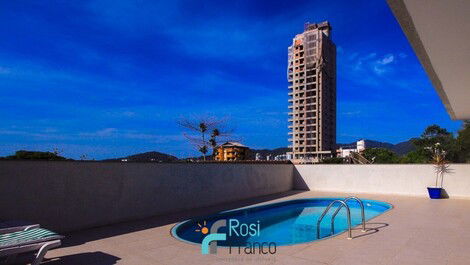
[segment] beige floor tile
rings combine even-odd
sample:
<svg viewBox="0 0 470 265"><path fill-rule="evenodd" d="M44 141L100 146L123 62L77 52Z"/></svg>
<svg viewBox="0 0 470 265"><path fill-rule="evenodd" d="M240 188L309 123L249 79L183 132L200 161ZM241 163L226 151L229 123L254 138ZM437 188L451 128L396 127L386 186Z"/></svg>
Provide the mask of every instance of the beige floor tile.
<svg viewBox="0 0 470 265"><path fill-rule="evenodd" d="M271 264L278 265L323 265L327 265L327 263L320 262L307 259L300 258L296 257L288 256L276 256L275 259L274 263Z"/></svg>
<svg viewBox="0 0 470 265"><path fill-rule="evenodd" d="M182 242L170 236L170 230L175 223L162 221L157 217L146 220L93 229L67 235L64 247L49 252L46 257L50 259L43 264L68 264L106 265L115 264L188 264L192 265L207 264L307 264L352 265L356 264L367 265L445 264L450 265L470 264L470 210L470 200L451 199L447 200L431 200L421 197L398 196L374 194L355 194L360 197L390 202L394 205L394 209L375 218L367 223L367 227L378 229L365 234L356 229L353 232L354 240L346 240L346 233L321 241L291 246L279 247L276 255L247 255L229 254L227 249L219 248L217 255L201 255L199 246ZM320 192L304 192L273 200L265 203L298 198L325 197L344 197L351 194ZM193 210L194 215L201 215L221 210L221 206ZM170 217L160 217L164 220L173 220L177 214ZM187 212L182 219L188 218Z"/></svg>

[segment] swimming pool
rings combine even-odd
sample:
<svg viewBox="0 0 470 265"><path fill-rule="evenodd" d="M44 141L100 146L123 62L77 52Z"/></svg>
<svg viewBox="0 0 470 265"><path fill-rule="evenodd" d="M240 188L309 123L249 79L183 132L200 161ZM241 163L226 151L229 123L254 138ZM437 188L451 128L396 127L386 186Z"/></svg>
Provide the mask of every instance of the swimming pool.
<svg viewBox="0 0 470 265"><path fill-rule="evenodd" d="M335 200L341 200L345 198L313 198L292 200L258 206L227 211L208 216L190 219L176 225L171 232L174 237L186 242L200 244L215 222L222 219L226 219L226 226L221 227L217 232L226 234L226 240L218 242L218 246L244 246L251 243L260 242L275 242L277 246L299 244L318 240L340 234L348 229L345 206L340 210L334 221L335 232L331 235L331 217L340 204L336 204L323 219L320 226L320 237L317 236L317 221L327 206ZM391 209L392 205L388 203L372 200L362 199L364 207L366 220L373 218ZM361 224L361 211L360 204L356 201L351 200L347 202L351 212L351 223L353 227Z"/></svg>

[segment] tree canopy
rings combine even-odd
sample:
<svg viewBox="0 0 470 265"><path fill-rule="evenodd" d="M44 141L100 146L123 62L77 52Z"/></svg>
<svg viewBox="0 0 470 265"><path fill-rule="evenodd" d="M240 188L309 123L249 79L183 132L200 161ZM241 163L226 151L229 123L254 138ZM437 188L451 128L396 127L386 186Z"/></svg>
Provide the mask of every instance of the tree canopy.
<svg viewBox="0 0 470 265"><path fill-rule="evenodd" d="M14 155L9 156L5 157L5 159L12 160L62 160L68 160L54 152L46 152L34 151L18 150L20 151L16 151Z"/></svg>
<svg viewBox="0 0 470 265"><path fill-rule="evenodd" d="M458 133L457 142L458 154L458 158L459 162L470 162L470 120L465 120L464 123L463 128Z"/></svg>
<svg viewBox="0 0 470 265"><path fill-rule="evenodd" d="M399 156L395 153L394 152L384 148L369 148L364 151L364 157L370 161L374 163L381 164L385 164L398 163L399 161Z"/></svg>
<svg viewBox="0 0 470 265"><path fill-rule="evenodd" d="M437 125L432 125L427 127L420 137L412 139L412 142L416 148L416 154L414 154L414 158L421 159L427 157L428 162L430 160L433 154L433 148L438 144L442 150L446 151L446 158L450 161L454 162L458 162L458 150L456 140L453 134L449 132L444 128Z"/></svg>

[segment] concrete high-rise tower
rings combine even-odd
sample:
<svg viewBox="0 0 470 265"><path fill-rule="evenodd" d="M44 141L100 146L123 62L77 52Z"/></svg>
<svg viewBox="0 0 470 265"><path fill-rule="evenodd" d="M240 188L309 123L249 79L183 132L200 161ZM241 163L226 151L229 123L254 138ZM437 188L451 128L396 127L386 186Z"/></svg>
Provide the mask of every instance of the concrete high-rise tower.
<svg viewBox="0 0 470 265"><path fill-rule="evenodd" d="M317 161L326 157L330 157L335 153L336 145L336 47L331 38L331 27L328 21L316 24L305 23L304 33L296 35L292 44L288 49L288 56L289 110L289 132L293 159L304 159L312 161Z"/></svg>

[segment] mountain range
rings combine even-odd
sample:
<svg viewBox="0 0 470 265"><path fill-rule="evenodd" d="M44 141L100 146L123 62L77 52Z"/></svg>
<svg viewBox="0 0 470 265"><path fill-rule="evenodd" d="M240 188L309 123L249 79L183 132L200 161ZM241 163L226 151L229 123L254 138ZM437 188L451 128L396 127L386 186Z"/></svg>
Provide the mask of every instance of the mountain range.
<svg viewBox="0 0 470 265"><path fill-rule="evenodd" d="M412 143L411 140L406 141L395 144L370 140L365 140L365 144L366 148L384 148L392 151L399 155L403 155L409 152L414 150L415 148ZM352 147L356 147L356 142L352 142L354 143L344 144L337 144L339 148L340 147L346 147L350 146Z"/></svg>
<svg viewBox="0 0 470 265"><path fill-rule="evenodd" d="M370 140L365 140L366 148L384 148L392 151L399 155L403 155L415 149L410 140L394 144L389 143ZM279 155L284 154L290 150L289 148L278 148L274 149L250 149L249 159L255 159L256 153L260 154L262 160L266 159L267 154L273 157ZM356 142L351 142L353 143L349 143L341 144L342 143L337 144L338 148L341 147L345 147L356 148Z"/></svg>
<svg viewBox="0 0 470 265"><path fill-rule="evenodd" d="M116 161L139 162L174 162L180 160L176 157L171 155L154 151L132 155L125 157L110 159L102 160L105 161ZM410 140L394 144L389 143L370 140L365 140L366 148L384 148L392 151L399 155L403 155L409 152L414 150L414 147ZM270 149L250 149L250 152L248 156L248 160L254 160L257 152L259 153L262 160L265 160L268 155L274 156L286 154L290 149L286 147L280 147L282 148ZM352 142L354 143L337 144L338 148L341 147L347 147L356 148L356 142ZM202 159L199 157L195 157L192 159ZM189 158L185 158L184 160Z"/></svg>
<svg viewBox="0 0 470 265"><path fill-rule="evenodd" d="M108 159L102 160L105 161L115 161L136 162L174 162L179 160L177 157L167 154L154 151L150 151L150 152L141 153L128 156L119 158Z"/></svg>

